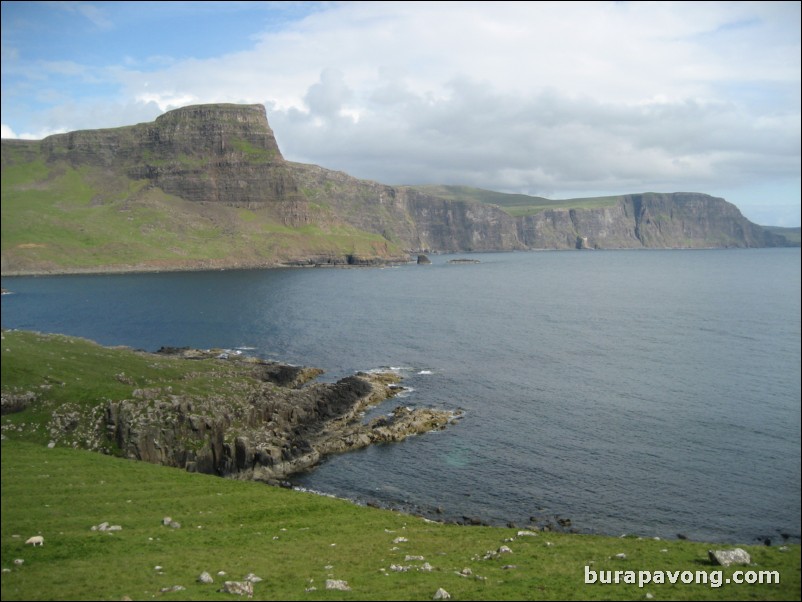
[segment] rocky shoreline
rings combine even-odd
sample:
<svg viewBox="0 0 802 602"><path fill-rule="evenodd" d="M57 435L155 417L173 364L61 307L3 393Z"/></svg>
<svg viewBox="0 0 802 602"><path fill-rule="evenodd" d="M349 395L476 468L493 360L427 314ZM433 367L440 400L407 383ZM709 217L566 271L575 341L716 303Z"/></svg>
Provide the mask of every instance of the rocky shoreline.
<svg viewBox="0 0 802 602"><path fill-rule="evenodd" d="M290 268L362 268L395 266L415 262L413 257L377 257L363 258L344 255L342 256L325 256L305 257L292 260L249 262L234 260L211 261L207 260L187 261L171 263L163 262L158 264L148 265L141 264L112 266L108 265L93 267L66 267L58 266L51 269L42 268L18 269L2 268L2 277L37 277L71 275L110 275L182 272L223 271L236 270L256 270Z"/></svg>
<svg viewBox="0 0 802 602"><path fill-rule="evenodd" d="M248 368L252 378L231 385L238 392L225 399L173 394L169 387L133 388L130 398L97 405L89 415L78 413L68 404L55 409L49 427L52 445L73 445L80 440L83 447L132 459L180 468L190 471L288 486L287 477L311 469L328 456L362 448L372 444L402 441L409 436L442 429L459 417L452 412L428 408L397 407L390 414L364 422L365 410L404 391L398 375L391 373L358 373L333 383L313 382L322 370L267 361L224 350L205 350L163 347L156 354L175 356L187 361L206 359L236 363ZM12 410L14 400L4 395L4 410L19 411L25 407L25 402ZM120 373L116 378L125 384L126 376Z"/></svg>

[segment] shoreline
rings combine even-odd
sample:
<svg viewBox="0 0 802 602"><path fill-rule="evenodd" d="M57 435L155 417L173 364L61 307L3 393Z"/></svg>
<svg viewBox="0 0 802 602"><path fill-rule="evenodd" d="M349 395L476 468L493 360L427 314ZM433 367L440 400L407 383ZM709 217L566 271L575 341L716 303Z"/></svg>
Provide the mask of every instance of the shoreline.
<svg viewBox="0 0 802 602"><path fill-rule="evenodd" d="M156 352L137 352L127 347L124 351L149 357L170 356L189 364L202 360L216 360L220 366L251 366L254 370L267 371L260 378L290 392L287 399L296 407L297 400L336 399L348 391L346 402L328 421L307 423L301 418L290 424L274 423L273 432L300 429L302 437L284 442L260 440L259 427L251 434L240 432L236 438L226 437L220 439L219 456L229 458L221 465L229 468L223 471L203 469L203 459L198 450L181 465L171 462L170 448L174 453L194 447L172 443L163 430L166 424L187 424L216 440L215 428L204 415L199 401L172 394L163 399L161 387L134 389L132 399L119 403L111 402L106 426L131 435L121 449L123 457L176 468L191 472L204 472L234 479L259 481L270 485L303 490L348 501L356 505L381 508L443 524L519 528L529 531L636 537L586 529L563 516L542 513L525 520L486 519L481 516L468 516L457 509L420 505L413 501L387 501L325 492L293 483L293 477L314 470L325 457L361 448L372 444L400 441L410 436L442 429L461 417L451 412L434 413L440 422L427 421L432 415L423 414L422 428L411 429L412 422L403 422L413 414L402 405L397 429L389 429L386 415L365 424L363 419L365 410L393 397L403 390L396 375L358 373L334 383L314 384L320 370L264 360L241 352L223 349L163 348ZM136 400L152 408L162 408L143 422L137 419ZM675 538L726 543L733 539L687 536L677 533ZM775 545L799 542L799 534L792 534L780 540L778 532L772 535ZM57 338L76 344L79 338L60 335L33 335L41 341ZM133 377L117 374L116 379L133 387L137 384ZM214 412L225 414L237 413L242 410L217 406ZM367 376L375 380L367 388L354 382ZM281 411L273 395L269 400L269 412ZM752 541L739 541L747 545L763 544L768 537L757 537ZM250 396L246 407L261 407L261 402ZM3 339L10 338L11 332L31 332L3 330ZM261 458L265 463L250 463L246 458ZM145 443L157 439L160 444L155 448ZM58 446L74 446L74 442L64 440ZM265 424L265 419L257 416L259 425ZM671 536L660 534L661 539L672 540ZM4 353L10 344L4 340ZM287 456L288 450L300 450ZM8 399L4 389L4 406Z"/></svg>
<svg viewBox="0 0 802 602"><path fill-rule="evenodd" d="M50 269L1 270L0 277L4 278L27 277L42 277L84 275L112 275L203 272L305 268L325 268L340 269L363 268L382 268L415 264L417 255L424 252L412 251L407 257L383 258L357 258L350 262L347 255L334 258L311 258L285 261L273 261L254 263L218 263L201 260L195 265L182 265L144 266L140 265L87 267ZM800 249L800 244L780 247L619 247L584 249L562 248L546 248L462 251L457 250L425 251L427 255L459 255L521 253L609 251L708 251L731 250L788 249ZM471 264L479 261L467 258L452 260L452 264Z"/></svg>

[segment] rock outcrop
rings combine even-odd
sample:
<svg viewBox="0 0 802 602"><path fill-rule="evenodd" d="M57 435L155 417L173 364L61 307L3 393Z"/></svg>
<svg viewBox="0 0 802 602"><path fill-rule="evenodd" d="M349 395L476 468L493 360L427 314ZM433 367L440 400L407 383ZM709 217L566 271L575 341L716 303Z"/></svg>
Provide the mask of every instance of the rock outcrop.
<svg viewBox="0 0 802 602"><path fill-rule="evenodd" d="M111 451L128 458L210 474L279 483L290 475L310 469L327 456L365 447L371 444L400 441L412 435L445 428L455 417L452 413L435 409L397 407L391 414L363 422L365 410L404 389L398 385L399 377L391 373L359 373L332 383L311 382L321 370L285 365L249 357L225 356L216 350L162 348L159 352L183 357L188 361L213 357L224 362L236 362L248 366L252 378L236 384L241 389L228 399L174 395L170 388L133 389L130 398L94 407L91 413L82 412L75 404L63 404L53 411L48 431L59 444L73 445L79 438L89 448ZM125 382L124 376L118 375L119 382Z"/></svg>

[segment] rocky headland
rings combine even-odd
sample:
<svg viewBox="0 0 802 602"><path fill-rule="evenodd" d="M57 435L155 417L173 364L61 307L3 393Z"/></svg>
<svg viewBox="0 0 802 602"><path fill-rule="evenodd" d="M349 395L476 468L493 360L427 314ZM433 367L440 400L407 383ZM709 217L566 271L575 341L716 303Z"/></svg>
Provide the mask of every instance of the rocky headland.
<svg viewBox="0 0 802 602"><path fill-rule="evenodd" d="M402 441L412 435L443 429L458 417L452 412L428 408L395 407L391 412L368 421L363 418L366 410L404 391L398 375L390 372L358 373L333 383L315 382L322 370L276 363L221 350L202 350L183 348L162 348L151 357L169 356L179 362L187 380L198 376L191 363L204 359L220 364L226 372L220 372L226 394L175 392L172 386L144 386L122 371L114 375L115 386L131 387L123 399L99 399L89 404L53 401L50 397L51 383L24 390L3 386L2 415L47 407L50 417L44 428L50 446L79 447L132 459L214 475L282 484L289 476L311 469L326 457L376 444Z"/></svg>
<svg viewBox="0 0 802 602"><path fill-rule="evenodd" d="M78 131L50 136L40 141L2 140L1 160L4 210L1 267L3 275L212 269L280 266L349 266L407 262L420 253L545 249L680 248L799 246L782 235L752 223L733 205L720 198L693 192L628 194L589 204L580 199L564 203L532 197L532 210L520 215L492 202L506 197L498 192L489 197L477 189L463 189L460 198L450 198L431 187L390 186L312 165L289 162L282 155L262 105L215 104L191 106L169 111L152 122L111 129Z"/></svg>

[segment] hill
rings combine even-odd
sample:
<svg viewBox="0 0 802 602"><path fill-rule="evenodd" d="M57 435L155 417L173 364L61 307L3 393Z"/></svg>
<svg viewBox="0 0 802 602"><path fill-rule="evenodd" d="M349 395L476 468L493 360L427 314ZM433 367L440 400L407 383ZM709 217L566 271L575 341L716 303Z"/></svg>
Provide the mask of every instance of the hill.
<svg viewBox="0 0 802 602"><path fill-rule="evenodd" d="M536 249L673 247L677 248L781 246L792 244L783 236L749 222L728 202L699 193L648 193L605 198L559 201L459 187L392 187L319 167L284 160L262 105L221 104L186 107L163 114L153 122L111 129L79 131L51 136L40 141L3 140L0 155L2 190L2 255L0 267L3 274L172 270L299 265L362 265L406 261L414 253Z"/></svg>

